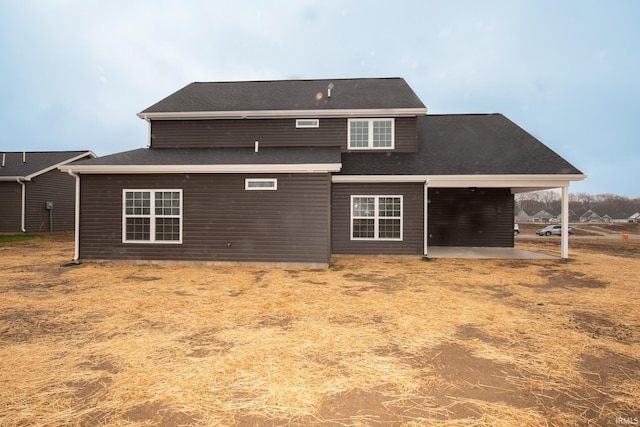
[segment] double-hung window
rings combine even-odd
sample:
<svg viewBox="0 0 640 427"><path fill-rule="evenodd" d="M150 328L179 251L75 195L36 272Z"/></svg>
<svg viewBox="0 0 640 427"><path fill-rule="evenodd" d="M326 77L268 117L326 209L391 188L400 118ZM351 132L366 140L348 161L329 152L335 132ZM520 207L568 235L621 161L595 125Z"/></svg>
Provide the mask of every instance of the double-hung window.
<svg viewBox="0 0 640 427"><path fill-rule="evenodd" d="M348 149L394 149L394 119L390 118L377 118L375 119L348 119Z"/></svg>
<svg viewBox="0 0 640 427"><path fill-rule="evenodd" d="M128 243L182 243L182 190L177 189L167 190L134 190L124 189L123 194L123 242Z"/></svg>
<svg viewBox="0 0 640 427"><path fill-rule="evenodd" d="M403 200L402 196L351 196L351 240L402 240L402 204Z"/></svg>

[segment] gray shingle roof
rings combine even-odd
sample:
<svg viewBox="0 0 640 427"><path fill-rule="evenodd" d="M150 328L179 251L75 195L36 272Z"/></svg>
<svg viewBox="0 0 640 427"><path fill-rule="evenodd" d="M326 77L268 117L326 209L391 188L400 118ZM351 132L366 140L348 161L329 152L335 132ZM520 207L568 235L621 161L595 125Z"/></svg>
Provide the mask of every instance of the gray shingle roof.
<svg viewBox="0 0 640 427"><path fill-rule="evenodd" d="M403 78L364 78L360 79L285 80L276 81L208 82L196 82L188 85L141 112L140 116L146 113L255 111L280 110L286 111L305 110L380 109L412 108L426 108ZM331 97L327 97L329 84L333 86L331 90Z"/></svg>
<svg viewBox="0 0 640 427"><path fill-rule="evenodd" d="M0 152L0 163L4 155L4 167L0 167L0 177L23 177L36 175L48 169L67 162L83 154L88 155L94 155L89 151L49 151L45 152L25 152L24 155L25 162L23 162L23 152L8 152L4 153Z"/></svg>
<svg viewBox="0 0 640 427"><path fill-rule="evenodd" d="M138 149L114 154L92 159L75 162L73 166L148 166L161 165L172 166L181 165L188 166L211 165L251 165L274 164L315 164L340 163L340 147L316 147L312 148L304 147L270 147L260 148L257 154L253 148L238 147L236 148L197 148L175 149Z"/></svg>
<svg viewBox="0 0 640 427"><path fill-rule="evenodd" d="M501 114L474 114L470 115L430 115L418 117L418 153L391 153L387 152L345 153L342 157L342 169L340 175L444 175L563 174L581 174L580 171L538 140Z"/></svg>

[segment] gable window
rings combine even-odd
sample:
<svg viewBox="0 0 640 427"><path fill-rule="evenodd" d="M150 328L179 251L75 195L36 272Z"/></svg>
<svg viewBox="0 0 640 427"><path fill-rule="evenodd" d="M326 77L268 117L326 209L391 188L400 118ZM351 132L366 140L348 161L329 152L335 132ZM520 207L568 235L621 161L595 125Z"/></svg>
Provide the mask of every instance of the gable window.
<svg viewBox="0 0 640 427"><path fill-rule="evenodd" d="M271 179L245 179L245 190L277 190L277 179L273 178Z"/></svg>
<svg viewBox="0 0 640 427"><path fill-rule="evenodd" d="M319 126L319 119L296 119L296 128L318 128Z"/></svg>
<svg viewBox="0 0 640 427"><path fill-rule="evenodd" d="M139 190L123 190L123 242L128 243L182 243L182 190Z"/></svg>
<svg viewBox="0 0 640 427"><path fill-rule="evenodd" d="M348 133L348 149L394 149L394 119L349 119L348 124L349 128Z"/></svg>
<svg viewBox="0 0 640 427"><path fill-rule="evenodd" d="M351 240L402 240L402 204L403 200L402 196L351 196Z"/></svg>

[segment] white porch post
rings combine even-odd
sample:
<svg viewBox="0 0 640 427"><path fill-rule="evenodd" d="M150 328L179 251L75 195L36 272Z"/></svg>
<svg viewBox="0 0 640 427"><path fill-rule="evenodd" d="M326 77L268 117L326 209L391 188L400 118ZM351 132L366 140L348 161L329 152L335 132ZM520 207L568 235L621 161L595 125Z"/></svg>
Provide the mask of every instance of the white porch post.
<svg viewBox="0 0 640 427"><path fill-rule="evenodd" d="M568 184L562 187L562 195L561 218L561 258L566 259L568 258L568 244L569 212L569 201Z"/></svg>
<svg viewBox="0 0 640 427"><path fill-rule="evenodd" d="M430 180L426 179L424 185L424 219L423 217L424 223L424 251L423 255L426 257L428 253L428 184Z"/></svg>

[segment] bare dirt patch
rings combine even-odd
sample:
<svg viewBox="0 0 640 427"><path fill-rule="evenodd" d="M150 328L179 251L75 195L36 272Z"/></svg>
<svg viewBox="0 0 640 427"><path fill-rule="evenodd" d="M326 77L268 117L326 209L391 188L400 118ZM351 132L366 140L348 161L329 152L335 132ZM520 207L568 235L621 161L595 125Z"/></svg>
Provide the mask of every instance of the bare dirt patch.
<svg viewBox="0 0 640 427"><path fill-rule="evenodd" d="M438 260L424 263L419 257L337 257L327 270L177 264L139 265L106 262L66 266L73 251L72 235L56 236L0 246L0 425L245 425L335 426L394 425L615 425L617 419L640 417L640 331L637 257L640 240L571 240L571 260ZM559 241L527 239L517 244L539 251L556 250Z"/></svg>

